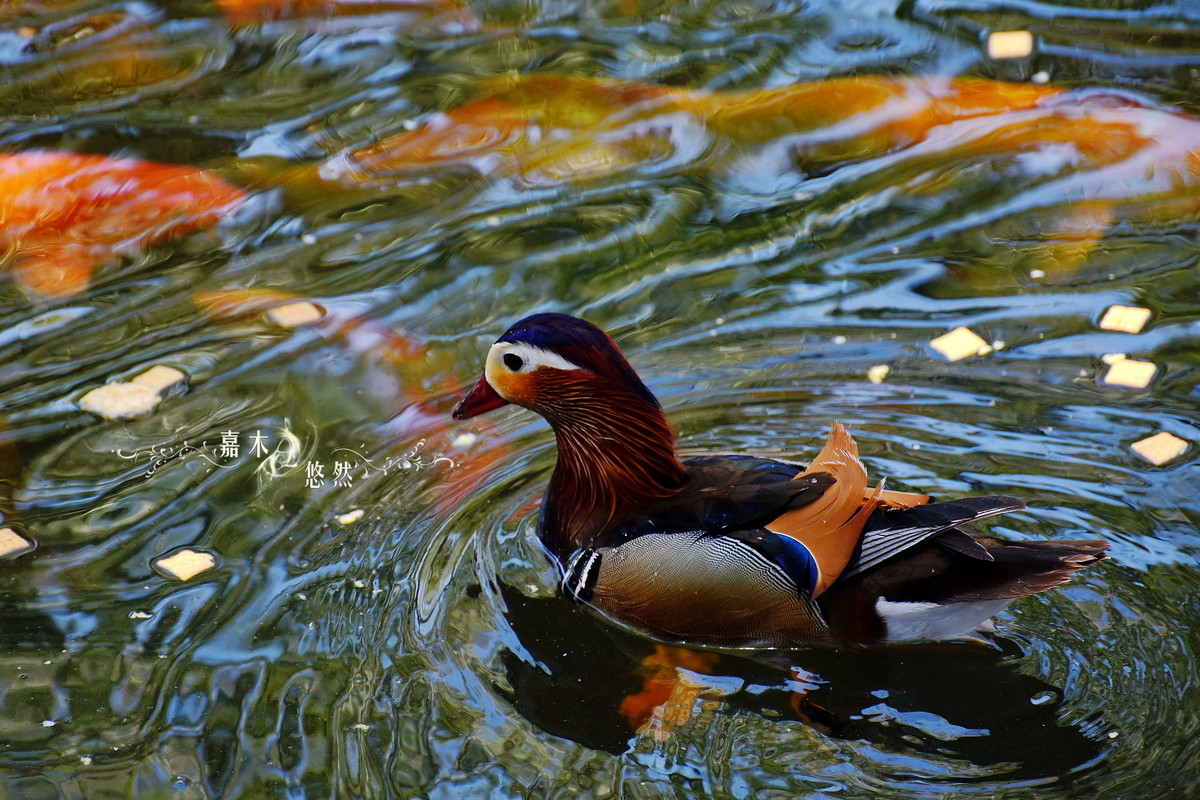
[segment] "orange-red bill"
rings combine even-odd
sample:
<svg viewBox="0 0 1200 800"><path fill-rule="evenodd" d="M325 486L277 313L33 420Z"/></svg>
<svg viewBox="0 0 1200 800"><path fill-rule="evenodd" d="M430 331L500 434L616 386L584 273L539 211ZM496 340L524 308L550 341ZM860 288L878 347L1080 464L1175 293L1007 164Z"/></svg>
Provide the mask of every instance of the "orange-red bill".
<svg viewBox="0 0 1200 800"><path fill-rule="evenodd" d="M481 376L471 392L461 400L452 413L454 419L465 419L479 415L506 405L509 402L498 395L488 382L485 376Z"/></svg>

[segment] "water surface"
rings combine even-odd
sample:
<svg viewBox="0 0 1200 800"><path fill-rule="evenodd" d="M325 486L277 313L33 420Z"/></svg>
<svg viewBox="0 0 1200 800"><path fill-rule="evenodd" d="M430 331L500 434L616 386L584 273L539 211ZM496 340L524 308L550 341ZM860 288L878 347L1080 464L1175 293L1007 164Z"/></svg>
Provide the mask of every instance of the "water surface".
<svg viewBox="0 0 1200 800"><path fill-rule="evenodd" d="M1185 3L505 3L367 6L357 14L249 21L208 2L25 2L0 10L0 148L127 156L211 170L249 195L225 223L100 262L75 297L41 297L4 278L0 293L0 514L37 549L0 562L0 797L121 797L1191 797L1200 795L1196 445L1161 467L1142 461L1128 445L1160 430L1199 442L1200 259L1196 167L1200 17ZM1019 494L1031 507L991 525L1008 538L1106 538L1114 556L1062 589L1017 602L999 618L995 642L777 654L693 653L691 717L660 736L634 730L621 704L644 690L656 646L562 599L533 533L536 500L554 462L546 425L515 409L456 425L447 412L478 371L488 344L519 316L546 309L581 314L613 333L672 417L685 452L815 453L832 419L851 423L870 473L899 488L936 494ZM725 128L696 110L705 98L853 76L970 77L1068 93L1058 111L1033 104L903 144L780 127L774 114ZM161 363L186 373L151 415L108 421L78 409L83 393ZM471 106L514 74L620 80L635 97L615 106L588 87L501 108ZM962 324L997 345L993 353L949 364L927 341ZM1144 390L1105 385L1104 354L1154 361L1159 373ZM986 33L1016 27L1036 33L1035 55L1000 63L985 56ZM327 316L292 330L263 317L270 295L313 300ZM217 567L183 583L154 564L184 548L213 554ZM1144 333L1103 332L1096 323L1112 303L1151 308ZM457 142L391 138L470 124ZM672 106L631 85L699 92ZM1161 184L1150 165L1179 165L1181 179ZM876 385L866 372L884 363L891 372Z"/></svg>

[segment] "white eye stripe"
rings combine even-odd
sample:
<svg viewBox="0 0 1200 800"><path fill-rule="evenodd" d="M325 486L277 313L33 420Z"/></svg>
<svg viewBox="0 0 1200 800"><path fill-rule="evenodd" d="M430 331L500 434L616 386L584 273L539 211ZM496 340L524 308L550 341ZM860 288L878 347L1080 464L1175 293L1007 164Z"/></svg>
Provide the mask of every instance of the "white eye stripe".
<svg viewBox="0 0 1200 800"><path fill-rule="evenodd" d="M525 373L544 367L566 370L578 370L580 367L551 351L524 343L501 342L493 345L488 359L489 365L503 366L506 371ZM520 359L520 365L514 368L513 360L505 357L511 355Z"/></svg>

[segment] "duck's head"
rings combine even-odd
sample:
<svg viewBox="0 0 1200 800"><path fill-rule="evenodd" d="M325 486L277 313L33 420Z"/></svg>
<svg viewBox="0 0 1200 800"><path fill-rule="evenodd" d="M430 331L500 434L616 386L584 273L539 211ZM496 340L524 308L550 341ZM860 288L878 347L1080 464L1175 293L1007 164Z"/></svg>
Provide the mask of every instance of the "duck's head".
<svg viewBox="0 0 1200 800"><path fill-rule="evenodd" d="M560 313L541 313L524 318L508 329L489 350L483 374L471 392L458 404L453 413L456 419L469 418L511 403L533 410L553 422L571 409L605 397L616 403L621 397L633 397L659 408L657 402L629 364L612 338L598 327L584 320Z"/></svg>

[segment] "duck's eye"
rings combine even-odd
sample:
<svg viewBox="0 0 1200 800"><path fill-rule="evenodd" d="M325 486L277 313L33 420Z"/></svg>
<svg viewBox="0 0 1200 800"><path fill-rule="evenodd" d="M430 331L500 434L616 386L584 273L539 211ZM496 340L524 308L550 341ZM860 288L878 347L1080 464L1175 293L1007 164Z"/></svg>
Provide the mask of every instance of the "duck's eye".
<svg viewBox="0 0 1200 800"><path fill-rule="evenodd" d="M513 372L519 372L524 365L523 359L519 356L511 352L503 355L502 359L505 366Z"/></svg>

